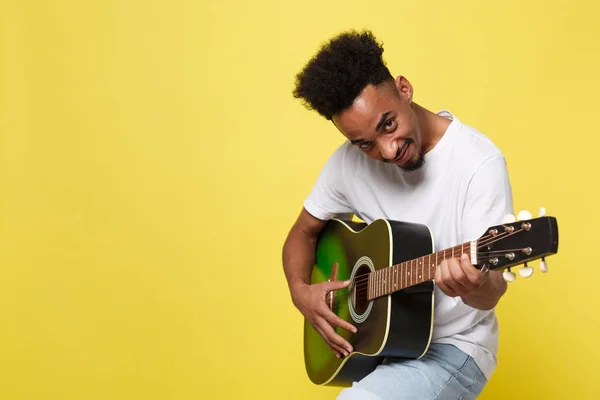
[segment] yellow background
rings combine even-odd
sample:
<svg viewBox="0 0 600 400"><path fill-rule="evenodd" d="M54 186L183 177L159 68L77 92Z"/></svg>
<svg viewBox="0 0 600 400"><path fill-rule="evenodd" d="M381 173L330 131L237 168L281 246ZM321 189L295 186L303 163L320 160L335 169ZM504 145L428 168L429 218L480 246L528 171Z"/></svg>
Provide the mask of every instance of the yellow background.
<svg viewBox="0 0 600 400"><path fill-rule="evenodd" d="M415 87L415 101L432 110L447 109L492 138L507 156L517 210L544 207L560 221L560 254L548 259L551 272L513 283L498 309L501 328L499 366L482 399L596 398L598 347L600 270L595 254L599 224L596 186L598 179L599 7L595 1L363 1L253 1L0 0L0 399L331 399L340 389L315 387L304 375L301 320L290 300L280 261L283 241L323 163L342 138L330 124L292 99L293 78L323 40L347 28L370 28L385 45L385 57L393 74L404 74Z"/></svg>

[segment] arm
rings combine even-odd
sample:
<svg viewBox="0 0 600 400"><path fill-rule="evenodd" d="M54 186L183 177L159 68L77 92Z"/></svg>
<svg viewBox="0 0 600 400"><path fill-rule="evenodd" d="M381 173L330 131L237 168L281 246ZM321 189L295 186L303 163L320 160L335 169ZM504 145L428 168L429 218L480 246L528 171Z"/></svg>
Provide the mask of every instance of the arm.
<svg viewBox="0 0 600 400"><path fill-rule="evenodd" d="M333 327L338 326L356 333L356 328L340 318L327 307L325 299L328 292L349 286L350 281L323 282L318 284L310 285L310 275L314 262L314 254L318 235L327 222L316 218L303 209L288 235L283 248L283 266L293 302L298 309L324 339L339 359L342 354L346 356L353 350L350 344L334 331Z"/></svg>
<svg viewBox="0 0 600 400"><path fill-rule="evenodd" d="M318 235L325 225L325 221L316 218L303 209L290 231L284 244L283 251L283 262L284 270L294 304L296 295L302 288L310 283L310 278L311 270L314 264L314 254Z"/></svg>
<svg viewBox="0 0 600 400"><path fill-rule="evenodd" d="M463 242L477 239L488 227L500 223L504 215L508 213L513 213L512 200L512 191L507 172L505 160L500 154L488 159L479 167L470 180L467 190L462 220ZM452 297L460 296L465 304L477 309L486 310L494 308L507 290L507 285L502 276L502 271L490 271L482 273L471 265L467 255L459 259L451 259L442 263L436 274L436 283L445 294Z"/></svg>

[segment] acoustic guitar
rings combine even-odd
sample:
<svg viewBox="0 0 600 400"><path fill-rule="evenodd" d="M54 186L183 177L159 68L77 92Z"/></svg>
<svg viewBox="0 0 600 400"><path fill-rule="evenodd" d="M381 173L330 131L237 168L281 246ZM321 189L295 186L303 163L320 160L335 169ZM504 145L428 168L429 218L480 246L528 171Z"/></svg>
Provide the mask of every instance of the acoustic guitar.
<svg viewBox="0 0 600 400"><path fill-rule="evenodd" d="M541 216L533 219L527 211L520 212L517 219L509 214L500 225L489 227L479 239L436 252L430 230L426 225L381 219L376 220L369 224L333 219L328 221L317 242L315 263L311 276L311 284L332 280L352 280L348 288L329 292L326 297L327 306L337 315L357 327L357 334L336 327L336 332L347 340L354 348L348 357L338 359L323 339L307 320L304 325L304 355L307 374L313 383L321 385L347 386L372 372L384 357L415 359L424 355L429 347L432 335L434 308L434 279L436 268L444 259L468 254L473 265L479 269L486 268L490 270L504 269L504 280L513 281L517 275L510 269L523 264L519 271L520 276L530 277L534 269L527 264L539 258L542 273L548 271L545 257L558 253L558 228L556 218L547 216L541 208Z"/></svg>

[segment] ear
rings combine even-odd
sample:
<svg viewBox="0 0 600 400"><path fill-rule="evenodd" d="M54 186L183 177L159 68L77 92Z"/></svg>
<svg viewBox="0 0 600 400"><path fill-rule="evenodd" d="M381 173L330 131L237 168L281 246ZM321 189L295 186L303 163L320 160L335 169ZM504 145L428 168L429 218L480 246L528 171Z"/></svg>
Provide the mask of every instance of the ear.
<svg viewBox="0 0 600 400"><path fill-rule="evenodd" d="M411 103L413 98L413 88L409 81L404 77L404 76L400 75L396 78L395 83L395 85L397 89L399 94L407 99L408 103Z"/></svg>

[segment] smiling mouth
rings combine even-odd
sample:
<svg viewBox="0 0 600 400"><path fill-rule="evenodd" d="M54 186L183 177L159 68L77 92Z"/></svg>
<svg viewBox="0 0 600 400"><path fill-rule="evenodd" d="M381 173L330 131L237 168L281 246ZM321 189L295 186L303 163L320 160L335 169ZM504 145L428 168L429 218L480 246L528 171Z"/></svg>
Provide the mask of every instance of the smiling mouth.
<svg viewBox="0 0 600 400"><path fill-rule="evenodd" d="M410 144L410 140L407 140L401 149L400 153L393 161L393 162L397 162L402 159L402 158L405 154Z"/></svg>

